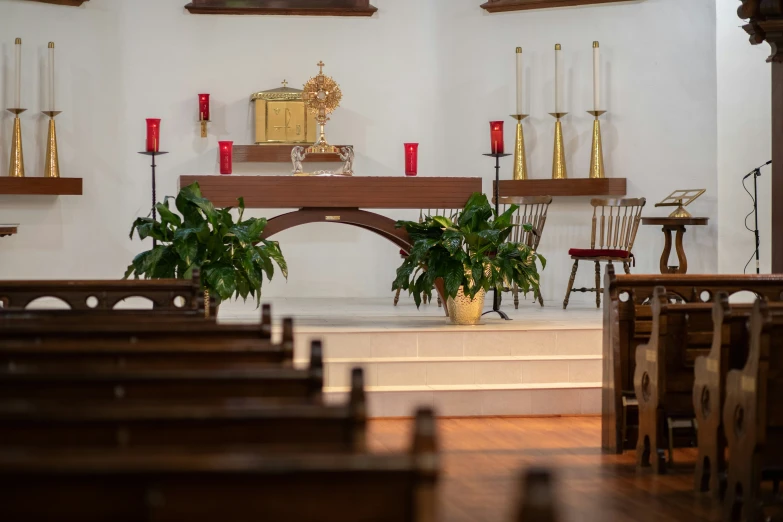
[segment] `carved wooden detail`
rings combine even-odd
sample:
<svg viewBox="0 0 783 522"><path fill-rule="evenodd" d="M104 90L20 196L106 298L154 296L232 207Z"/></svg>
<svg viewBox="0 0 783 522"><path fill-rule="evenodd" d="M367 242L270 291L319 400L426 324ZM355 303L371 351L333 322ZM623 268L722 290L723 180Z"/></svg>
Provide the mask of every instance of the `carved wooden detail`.
<svg viewBox="0 0 783 522"><path fill-rule="evenodd" d="M194 0L184 7L192 14L222 14L245 15L298 15L321 16L371 16L378 10L366 0Z"/></svg>
<svg viewBox="0 0 783 522"><path fill-rule="evenodd" d="M559 7L590 5L626 1L628 0L488 0L480 6L491 13L525 10Z"/></svg>
<svg viewBox="0 0 783 522"><path fill-rule="evenodd" d="M77 7L82 5L85 2L90 0L27 0L41 3L45 3L57 5L69 6L73 6Z"/></svg>

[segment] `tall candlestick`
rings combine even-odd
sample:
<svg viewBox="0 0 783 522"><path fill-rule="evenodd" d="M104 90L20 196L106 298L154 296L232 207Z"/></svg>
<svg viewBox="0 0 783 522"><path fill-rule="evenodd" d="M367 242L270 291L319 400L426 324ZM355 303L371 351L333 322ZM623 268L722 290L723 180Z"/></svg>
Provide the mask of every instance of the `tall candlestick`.
<svg viewBox="0 0 783 522"><path fill-rule="evenodd" d="M561 44L556 44L555 47L555 113L559 113L563 112L563 104L562 100L563 96L561 67L562 63L561 55L562 49Z"/></svg>
<svg viewBox="0 0 783 522"><path fill-rule="evenodd" d="M21 54L22 38L15 38L15 87L14 108L21 108Z"/></svg>
<svg viewBox="0 0 783 522"><path fill-rule="evenodd" d="M600 50L598 41L593 41L593 83L594 93L593 97L594 105L594 111L600 111Z"/></svg>
<svg viewBox="0 0 783 522"><path fill-rule="evenodd" d="M523 95L523 52L521 47L517 47L516 50L516 114L523 114L523 106L524 102Z"/></svg>
<svg viewBox="0 0 783 522"><path fill-rule="evenodd" d="M55 61L54 52L55 46L54 42L49 42L48 46L49 52L49 103L50 111L55 111Z"/></svg>

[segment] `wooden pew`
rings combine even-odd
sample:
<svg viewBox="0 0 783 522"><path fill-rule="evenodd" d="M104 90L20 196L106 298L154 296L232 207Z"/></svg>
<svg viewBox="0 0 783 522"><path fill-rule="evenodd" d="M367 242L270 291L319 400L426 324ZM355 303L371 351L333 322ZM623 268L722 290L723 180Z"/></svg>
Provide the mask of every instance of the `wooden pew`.
<svg viewBox="0 0 783 522"><path fill-rule="evenodd" d="M780 301L783 290L783 275L691 275L687 274L643 275L616 275L612 265L607 265L604 286L602 416L602 449L619 454L625 449L634 449L637 443L637 433L630 420L626 421L626 417L635 414L635 397L633 383L637 345L648 343L652 325L651 319L652 313L649 301L656 286L664 286L667 291L686 303L706 303L711 301L716 293L722 291L731 295L745 290L774 302Z"/></svg>
<svg viewBox="0 0 783 522"><path fill-rule="evenodd" d="M730 457L725 495L723 505L724 520L731 521L759 520L764 519L768 493L762 489L762 483L769 481L775 481L775 491L783 475L783 406L780 399L783 395L783 316L777 311L773 313L765 301L759 299L755 304L749 324L750 341L746 363L742 369L729 370L726 379L726 397L723 412L723 419Z"/></svg>
<svg viewBox="0 0 783 522"><path fill-rule="evenodd" d="M136 522L152 520L158 522L275 521L298 522L432 522L436 519L434 489L439 467L439 459L435 436L435 421L431 410L419 410L416 417L413 442L409 451L401 454L280 454L175 451L157 452L24 452L0 450L0 520L16 521L101 522Z"/></svg>
<svg viewBox="0 0 783 522"><path fill-rule="evenodd" d="M174 403L170 401L134 403L32 402L0 401L0 443L3 448L36 449L47 448L136 450L146 448L228 449L238 447L255 450L334 452L361 452L366 450L365 434L367 409L362 369L357 368L352 371L350 398L345 405L327 405L308 403L282 404L263 401L234 401L223 404Z"/></svg>
<svg viewBox="0 0 783 522"><path fill-rule="evenodd" d="M209 314L206 313L199 271L195 269L191 280L166 279L152 280L101 280L79 281L38 280L30 281L0 281L0 315L20 319L43 319L61 317L124 317L158 315L200 319L210 317L213 321L216 315L213 302ZM28 309L29 304L40 298L55 298L67 305L69 309ZM116 309L117 305L132 297L141 297L152 303L152 309Z"/></svg>
<svg viewBox="0 0 783 522"><path fill-rule="evenodd" d="M312 341L310 367L305 370L266 367L247 369L131 369L125 368L85 367L77 369L37 368L22 367L11 370L0 370L0 400L103 400L126 401L150 400L159 401L222 401L234 398L287 398L317 401L321 399L323 383L323 353L320 341Z"/></svg>
<svg viewBox="0 0 783 522"><path fill-rule="evenodd" d="M557 522L559 519L557 507L558 503L551 472L545 469L531 469L521 475L520 499L515 522Z"/></svg>

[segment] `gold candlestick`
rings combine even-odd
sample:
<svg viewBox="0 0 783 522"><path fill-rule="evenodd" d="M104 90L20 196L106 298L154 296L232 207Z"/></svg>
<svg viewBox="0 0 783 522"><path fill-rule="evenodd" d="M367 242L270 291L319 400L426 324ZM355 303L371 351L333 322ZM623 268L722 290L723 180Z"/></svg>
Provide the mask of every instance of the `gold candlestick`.
<svg viewBox="0 0 783 522"><path fill-rule="evenodd" d="M14 114L12 140L9 173L9 177L25 177L21 127L19 115L27 109L20 108L13 108L7 110Z"/></svg>
<svg viewBox="0 0 783 522"><path fill-rule="evenodd" d="M60 111L43 111L43 114L47 115L49 118L47 145L44 170L44 177L51 178L58 178L60 177L55 121L55 117L62 112Z"/></svg>
<svg viewBox="0 0 783 522"><path fill-rule="evenodd" d="M553 164L552 171L552 179L568 179L562 129L561 118L568 114L567 112L557 112L555 113L550 113L550 115L556 118L554 142Z"/></svg>
<svg viewBox="0 0 783 522"><path fill-rule="evenodd" d="M593 133L593 139L591 153L591 158L589 178L594 179L600 179L605 178L605 171L603 157L602 146L601 129L599 117L607 112L602 110L586 111L594 116Z"/></svg>
<svg viewBox="0 0 783 522"><path fill-rule="evenodd" d="M529 116L525 114L518 114L516 115L511 115L511 117L517 120L516 133L516 138L514 154L514 163L513 180L528 180L526 153L522 121Z"/></svg>

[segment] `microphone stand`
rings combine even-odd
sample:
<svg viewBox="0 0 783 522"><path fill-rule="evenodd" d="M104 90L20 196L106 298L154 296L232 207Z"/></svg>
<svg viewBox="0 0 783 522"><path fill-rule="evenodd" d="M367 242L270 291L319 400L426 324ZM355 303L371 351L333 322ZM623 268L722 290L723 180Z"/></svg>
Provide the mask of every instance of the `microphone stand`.
<svg viewBox="0 0 783 522"><path fill-rule="evenodd" d="M758 177L761 175L761 168L772 163L771 160L763 165L755 169L744 177L742 182L749 177L753 176L753 186L754 192L753 197L754 211L753 209L755 223L754 227L755 245L756 274L760 274L760 240L758 220L758 205L757 182Z"/></svg>

